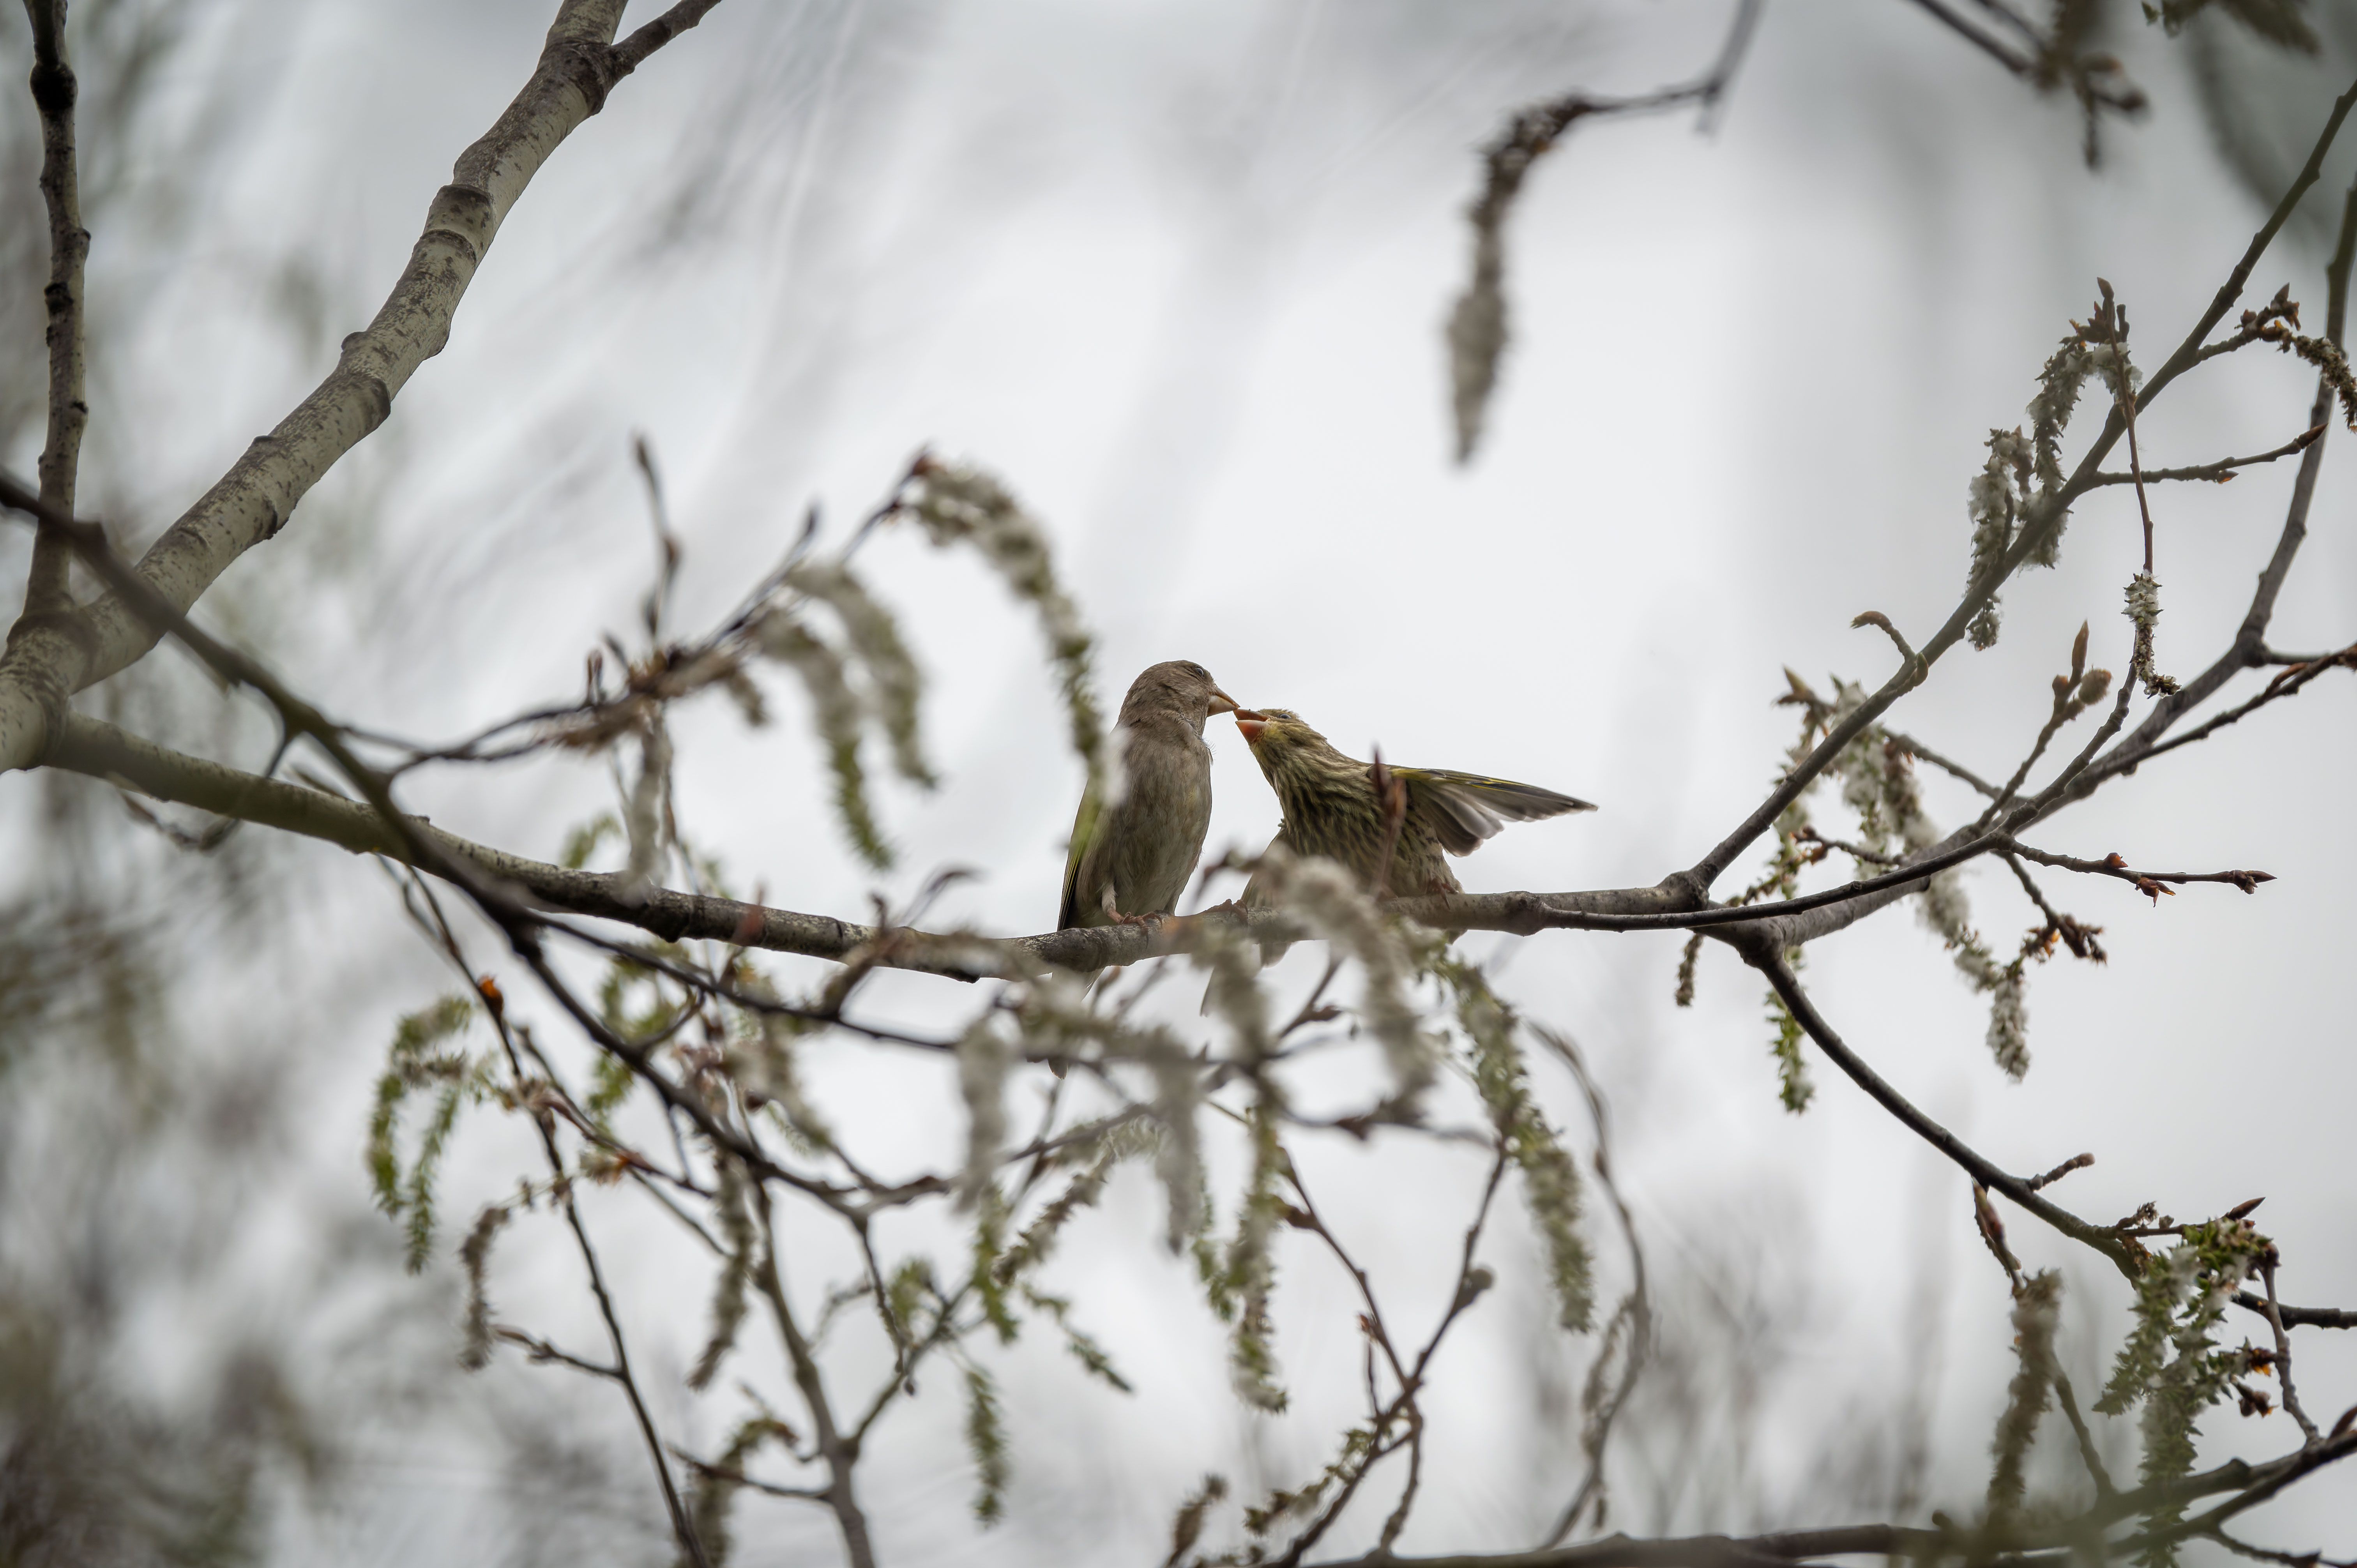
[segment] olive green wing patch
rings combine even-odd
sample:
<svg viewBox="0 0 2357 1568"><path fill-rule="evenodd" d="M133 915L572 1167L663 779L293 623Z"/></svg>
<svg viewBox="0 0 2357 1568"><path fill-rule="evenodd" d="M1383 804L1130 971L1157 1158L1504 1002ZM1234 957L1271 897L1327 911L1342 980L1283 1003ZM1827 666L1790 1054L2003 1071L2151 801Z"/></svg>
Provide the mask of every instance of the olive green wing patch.
<svg viewBox="0 0 2357 1568"><path fill-rule="evenodd" d="M1079 924L1078 885L1082 864L1100 825L1103 801L1093 781L1087 788L1079 805L1068 851L1068 860L1063 881L1057 929L1070 929Z"/></svg>
<svg viewBox="0 0 2357 1568"><path fill-rule="evenodd" d="M1446 852L1459 856L1469 854L1481 842L1500 832L1506 822L1542 820L1566 813L1597 809L1591 803L1541 788L1505 779L1440 769L1398 768L1392 770L1407 787L1412 810L1419 809Z"/></svg>

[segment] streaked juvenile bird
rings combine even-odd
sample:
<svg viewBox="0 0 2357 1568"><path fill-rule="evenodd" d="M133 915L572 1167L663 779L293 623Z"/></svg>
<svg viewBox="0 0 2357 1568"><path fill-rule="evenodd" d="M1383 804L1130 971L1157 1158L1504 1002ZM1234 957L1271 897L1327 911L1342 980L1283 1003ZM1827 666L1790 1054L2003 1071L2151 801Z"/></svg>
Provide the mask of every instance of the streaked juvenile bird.
<svg viewBox="0 0 2357 1568"><path fill-rule="evenodd" d="M1123 702L1114 737L1124 781L1118 800L1107 805L1092 785L1079 806L1068 856L1058 929L1134 923L1173 913L1199 859L1211 809L1211 751L1201 734L1208 716L1237 707L1200 664L1180 660L1157 663L1139 674Z"/></svg>
<svg viewBox="0 0 2357 1568"><path fill-rule="evenodd" d="M1405 806L1387 872L1377 865L1391 830L1371 765L1347 757L1289 709L1238 710L1235 717L1284 812L1277 840L1297 854L1325 855L1351 870L1365 888L1398 897L1458 892L1460 886L1443 855L1468 855L1511 821L1531 821L1596 809L1589 802L1515 781L1441 769L1391 768L1387 772L1405 792Z"/></svg>

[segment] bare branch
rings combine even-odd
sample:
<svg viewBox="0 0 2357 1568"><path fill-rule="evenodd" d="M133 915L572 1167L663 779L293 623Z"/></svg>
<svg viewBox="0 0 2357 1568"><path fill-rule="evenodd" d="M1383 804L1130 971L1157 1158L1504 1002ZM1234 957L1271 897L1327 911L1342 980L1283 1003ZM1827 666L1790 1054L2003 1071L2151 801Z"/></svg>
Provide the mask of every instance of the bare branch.
<svg viewBox="0 0 2357 1568"><path fill-rule="evenodd" d="M2270 663L2265 639L2277 599L2307 533L2307 520L2327 444L2320 438L2304 452L2283 527L2233 645L2208 668L2158 702L2134 733L2092 770L2083 786L2131 768L2163 748L2159 740L2179 717L2208 699L2241 671ZM2338 349L2344 339L2352 263L2357 263L2357 180L2344 197L2341 228L2327 274L2329 289L2326 340ZM2315 180L2324 148L2321 142L2261 234L2265 237L2288 216L2289 207ZM2328 424L2336 394L2330 377L2320 374L2310 424ZM2190 360L2182 347L2142 395L2148 403L2158 384ZM2357 86L2337 102L2326 140L2357 99ZM2193 738L2232 723L2256 705L2255 702L2201 729ZM2205 333L2233 303L2222 288L2211 311ZM2229 285L2238 290L2257 257L2248 252Z"/></svg>
<svg viewBox="0 0 2357 1568"><path fill-rule="evenodd" d="M738 1468L705 1461L676 1444L672 1444L672 1453L700 1476L716 1478L767 1495L787 1499L828 1502L828 1495L824 1490L791 1487L757 1478Z"/></svg>
<svg viewBox="0 0 2357 1568"><path fill-rule="evenodd" d="M2274 1366L2284 1408L2293 1416L2310 1444L2319 1441L2322 1434L2301 1405L2292 1377L2292 1351L2277 1295L2276 1281L2276 1260L2272 1251L2261 1258L2261 1274L2266 1288L2266 1313L2275 1341Z"/></svg>
<svg viewBox="0 0 2357 1568"><path fill-rule="evenodd" d="M1950 9L1943 0L1913 0L1918 6L1958 36L1965 39L2017 76L2029 79L2036 70L2035 59L1986 34L1964 16Z"/></svg>
<svg viewBox="0 0 2357 1568"><path fill-rule="evenodd" d="M2137 1277L2139 1267L2121 1228L2098 1227L2038 1196L2037 1187L2052 1179L2051 1175L2035 1182L2009 1176L1911 1104L1849 1048L1823 1019L1779 952L1751 960L1768 978L1794 1017L1825 1054L1886 1110L1986 1187L2000 1192L2062 1234L2086 1244L2110 1260L2130 1279ZM2278 1306L2285 1326L2357 1326L2357 1310ZM2246 1291L2236 1292L2235 1304L2266 1316L2270 1309L2267 1301ZM2233 1472L2236 1460L2212 1476Z"/></svg>
<svg viewBox="0 0 2357 1568"><path fill-rule="evenodd" d="M2136 472L2100 472L2092 478L2090 488L2137 482L2139 477L2143 482L2203 480L2222 483L2232 478L2235 469L2268 463L2304 451L2326 434L2330 422L2319 422L2281 446L2252 456L2221 459L2209 464Z"/></svg>
<svg viewBox="0 0 2357 1568"><path fill-rule="evenodd" d="M644 1442L676 1536L693 1568L713 1568L675 1484L663 1448L631 1366L625 1335L605 1281L604 1272L579 1211L551 1118L544 1114L532 1117L550 1174L550 1187L575 1239L608 1333L612 1362L601 1368L510 1331L494 1330L494 1335L527 1344L536 1359L553 1359L613 1380L622 1389ZM444 950L484 1005L496 1029L516 1087L522 1089L525 1077L515 1029L511 1027L500 993L490 979L476 977L455 933L435 906L434 915Z"/></svg>
<svg viewBox="0 0 2357 1568"><path fill-rule="evenodd" d="M49 223L49 271L45 294L48 386L47 435L38 468L41 499L57 512L70 516L75 507L79 453L89 413L85 394L83 282L90 236L81 221L74 114L79 87L67 55L64 0L25 0L35 53L29 85L42 129L43 158L38 181ZM69 585L70 543L46 524L36 537L20 628L27 629L72 609Z"/></svg>
<svg viewBox="0 0 2357 1568"><path fill-rule="evenodd" d="M2099 862L2050 854L2008 840L2004 847L2010 852L2040 864L2083 874L2110 876L2131 883L2141 891L2152 892L2151 884L2219 883L2232 885L2247 894L2255 892L2257 885L2276 879L2270 874L2259 871L2233 870L2210 873L2138 872L2129 867L2116 853Z"/></svg>
<svg viewBox="0 0 2357 1568"><path fill-rule="evenodd" d="M2276 1308L2286 1326L2312 1326L2340 1328L2357 1328L2357 1309L2302 1307L2280 1305ZM2236 1305L2266 1316L2268 1312L2268 1304L2265 1299L2249 1291L2238 1291L2234 1297Z"/></svg>
<svg viewBox="0 0 2357 1568"><path fill-rule="evenodd" d="M1731 833L1688 870L1669 880L1697 897L1807 789L1850 742L1923 678L1929 668L1964 637L1972 621L2007 579L2047 542L2126 430L2126 417L2116 406L2055 499L2034 508L2004 555L1976 580L1948 619L1921 650L1921 664L1904 668L1830 730L1822 741ZM2206 338L2240 296L2254 268L2320 172L2322 163L2357 101L2357 83L2341 95L2301 169L2179 347L2147 381L2136 400L2147 408L2176 377L2196 363ZM2179 698L2163 700L2154 718L2208 694L2197 680Z"/></svg>
<svg viewBox="0 0 2357 1568"><path fill-rule="evenodd" d="M767 1188L757 1183L750 1191L763 1245L753 1280L770 1309L813 1428L818 1450L828 1469L829 1483L821 1495L835 1515L852 1568L876 1568L866 1515L856 1498L852 1475L859 1452L859 1436L847 1436L839 1429L813 1348L796 1320L786 1294L777 1251L777 1238ZM899 1388L903 1376L896 1369L892 1387Z"/></svg>
<svg viewBox="0 0 2357 1568"><path fill-rule="evenodd" d="M2158 740L2167 726L2154 721L2177 714L2157 711L2138 731L2088 774L2085 783L2090 788L2104 779L2128 771L2158 756L2204 739L2272 703L2298 693L2313 679L2332 668L2357 668L2357 642L2341 650L2298 661L2280 672L2256 696L2176 736ZM2138 744L2148 734L2153 738Z"/></svg>
<svg viewBox="0 0 2357 1568"><path fill-rule="evenodd" d="M1817 1011L1780 952L1745 955L1765 975L1796 1021L1832 1061L1901 1122L1974 1176L1984 1187L2002 1194L2061 1233L2084 1243L2111 1260L2128 1278L2136 1278L2137 1265L2127 1242L2115 1232L2093 1224L2041 1197L2029 1181L2003 1171L1906 1100L1843 1042Z"/></svg>
<svg viewBox="0 0 2357 1568"><path fill-rule="evenodd" d="M243 553L276 533L322 474L382 423L407 380L446 344L453 318L501 223L546 159L572 131L601 109L617 74L613 39L625 0L564 0L533 75L488 133L457 158L451 181L436 193L408 264L369 328L346 338L337 369L158 539L139 563L139 578L173 607L184 611ZM142 658L165 628L119 593L88 607L73 628L45 623L25 628L0 659L0 771L30 766L38 758L69 695Z"/></svg>
<svg viewBox="0 0 2357 1568"><path fill-rule="evenodd" d="M655 1468L659 1484L675 1532L695 1568L711 1568L700 1539L676 1489L662 1444L631 1369L624 1333L595 1250L568 1185L560 1191L561 1206L578 1246L615 1359L611 1374L623 1389Z"/></svg>
<svg viewBox="0 0 2357 1568"><path fill-rule="evenodd" d="M610 70L615 81L632 72L652 54L683 32L697 26L717 4L719 0L679 0L674 5L634 30L610 50Z"/></svg>
<svg viewBox="0 0 2357 1568"><path fill-rule="evenodd" d="M1909 755L1930 763L1971 787L1985 797L1995 798L1999 792L1996 788L1969 769L1945 757L1910 736L1893 731L1885 730L1889 740Z"/></svg>
<svg viewBox="0 0 2357 1568"><path fill-rule="evenodd" d="M591 1361L561 1350L549 1342L510 1326L495 1324L490 1331L494 1338L521 1347L533 1363L564 1365L602 1380L620 1380L620 1372L614 1366Z"/></svg>

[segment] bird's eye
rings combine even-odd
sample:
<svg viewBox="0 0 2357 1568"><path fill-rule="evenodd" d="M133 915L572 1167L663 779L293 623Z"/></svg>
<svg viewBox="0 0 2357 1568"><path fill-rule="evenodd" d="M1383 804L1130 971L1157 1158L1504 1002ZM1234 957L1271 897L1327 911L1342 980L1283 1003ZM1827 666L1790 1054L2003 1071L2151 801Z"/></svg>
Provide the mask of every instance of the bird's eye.
<svg viewBox="0 0 2357 1568"><path fill-rule="evenodd" d="M1210 678L1207 671L1198 664L1189 661L1183 666L1192 675L1207 680Z"/></svg>

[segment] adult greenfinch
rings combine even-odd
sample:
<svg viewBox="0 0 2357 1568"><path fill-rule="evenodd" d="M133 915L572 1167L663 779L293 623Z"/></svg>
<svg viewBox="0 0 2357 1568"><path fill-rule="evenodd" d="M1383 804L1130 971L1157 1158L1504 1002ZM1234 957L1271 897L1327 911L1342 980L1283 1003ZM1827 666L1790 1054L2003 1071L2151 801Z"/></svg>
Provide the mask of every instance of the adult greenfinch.
<svg viewBox="0 0 2357 1568"><path fill-rule="evenodd" d="M1200 857L1211 809L1211 751L1201 734L1209 715L1238 707L1200 664L1178 660L1156 664L1136 677L1123 703L1112 740L1120 779L1109 800L1092 785L1080 803L1068 854L1058 929L1146 922L1173 913Z"/></svg>
<svg viewBox="0 0 2357 1568"><path fill-rule="evenodd" d="M1367 891L1394 897L1462 891L1445 857L1468 855L1509 822L1531 821L1596 809L1590 802L1515 781L1453 771L1404 767L1383 768L1347 757L1289 709L1239 710L1234 713L1239 726L1280 803L1284 818L1276 839L1297 854L1323 855L1346 866ZM1387 843L1392 848L1388 865L1380 864ZM1248 887L1244 903L1255 901Z"/></svg>

